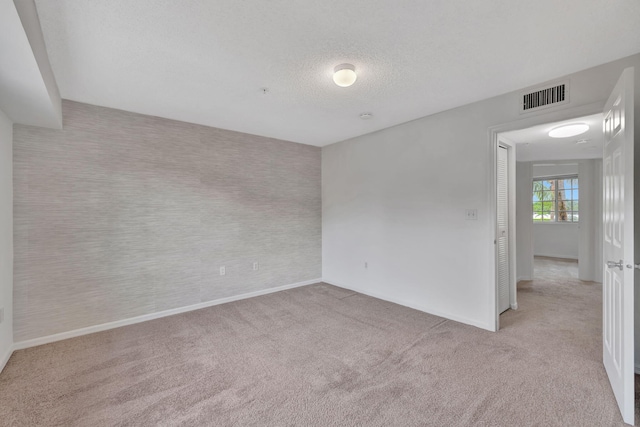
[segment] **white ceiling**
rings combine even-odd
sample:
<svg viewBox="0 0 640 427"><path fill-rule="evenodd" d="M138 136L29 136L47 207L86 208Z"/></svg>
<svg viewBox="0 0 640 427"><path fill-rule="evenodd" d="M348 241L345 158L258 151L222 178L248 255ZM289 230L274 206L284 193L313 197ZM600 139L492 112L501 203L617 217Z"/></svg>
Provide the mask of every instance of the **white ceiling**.
<svg viewBox="0 0 640 427"><path fill-rule="evenodd" d="M501 136L516 144L516 161L524 161L558 160L602 158L604 140L602 124L603 114L596 114L590 116L535 126L530 128L502 133ZM584 123L589 125L589 130L585 133L577 136L566 138L552 138L548 136L548 132L555 127L574 123ZM582 143L576 142L587 140Z"/></svg>
<svg viewBox="0 0 640 427"><path fill-rule="evenodd" d="M640 48L640 1L636 0L488 0L480 1L458 0L349 0L269 0L193 0L189 1L127 0L92 1L74 0L36 0L51 63L63 98L110 107L321 146L541 82L639 52ZM347 62L355 65L359 80L350 88L338 88L331 80L333 66ZM375 114L371 120L358 119L363 111ZM262 86L270 89L264 96Z"/></svg>

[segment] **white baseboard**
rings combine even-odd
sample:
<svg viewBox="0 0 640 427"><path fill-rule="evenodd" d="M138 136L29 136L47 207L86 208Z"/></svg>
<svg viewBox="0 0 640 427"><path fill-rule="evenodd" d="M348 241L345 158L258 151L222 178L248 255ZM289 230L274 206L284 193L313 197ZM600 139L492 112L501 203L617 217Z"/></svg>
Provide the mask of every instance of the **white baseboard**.
<svg viewBox="0 0 640 427"><path fill-rule="evenodd" d="M573 260L578 261L577 257L573 255L561 254L551 254L547 253L543 254L538 253L534 254L534 257L539 257L556 258L568 260Z"/></svg>
<svg viewBox="0 0 640 427"><path fill-rule="evenodd" d="M516 283L520 282L521 281L530 281L534 279L530 276L519 276L516 281Z"/></svg>
<svg viewBox="0 0 640 427"><path fill-rule="evenodd" d="M139 316L78 329L42 337L27 340L14 343L13 350L19 350L63 340L93 333L117 328L182 313L240 300L268 294L290 289L309 285L321 282L321 278L301 282L257 291L243 294L200 303L192 305Z"/></svg>
<svg viewBox="0 0 640 427"><path fill-rule="evenodd" d="M11 345L7 350L0 360L0 373L2 372L9 360L12 354L15 349L15 346Z"/></svg>
<svg viewBox="0 0 640 427"><path fill-rule="evenodd" d="M453 315L439 311L423 305L410 302L373 292L342 284L330 279L322 278L323 282L331 285L350 290L366 295L382 300L390 302L407 307L433 315L480 328L486 330L494 332L496 327L475 320Z"/></svg>

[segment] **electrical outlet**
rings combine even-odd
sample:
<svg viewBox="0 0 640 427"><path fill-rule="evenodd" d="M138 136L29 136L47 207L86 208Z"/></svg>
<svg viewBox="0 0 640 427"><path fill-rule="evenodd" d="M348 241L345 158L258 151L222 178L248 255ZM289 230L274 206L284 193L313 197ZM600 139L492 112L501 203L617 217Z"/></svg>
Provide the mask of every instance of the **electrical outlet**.
<svg viewBox="0 0 640 427"><path fill-rule="evenodd" d="M220 275L222 276L226 275L226 271L225 266L221 266L220 269Z"/></svg>
<svg viewBox="0 0 640 427"><path fill-rule="evenodd" d="M259 270L259 264L258 262L254 262L253 265L253 270L255 271Z"/></svg>
<svg viewBox="0 0 640 427"><path fill-rule="evenodd" d="M477 220L477 209L469 209L465 210L465 219L468 220Z"/></svg>

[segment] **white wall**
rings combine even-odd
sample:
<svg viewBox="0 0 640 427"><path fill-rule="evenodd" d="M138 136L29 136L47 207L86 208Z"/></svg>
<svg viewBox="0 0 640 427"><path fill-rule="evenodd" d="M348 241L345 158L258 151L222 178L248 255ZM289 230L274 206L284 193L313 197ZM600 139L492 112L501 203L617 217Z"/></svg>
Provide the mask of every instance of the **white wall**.
<svg viewBox="0 0 640 427"><path fill-rule="evenodd" d="M533 246L532 197L529 189L532 188L532 162L516 162L516 242L517 262L516 266L517 276L517 280L533 280Z"/></svg>
<svg viewBox="0 0 640 427"><path fill-rule="evenodd" d="M580 231L578 224L543 224L535 223L533 227L534 255L539 256L573 259L578 260Z"/></svg>
<svg viewBox="0 0 640 427"><path fill-rule="evenodd" d="M579 241L579 279L602 282L602 229L603 225L602 218L602 159L593 159L591 160L580 160L579 165L580 193L580 202L581 206L579 228L580 228Z"/></svg>
<svg viewBox="0 0 640 427"><path fill-rule="evenodd" d="M596 178L595 189L595 197L596 201L595 208L595 213L594 222L598 225L595 236L596 246L594 260L594 268L593 272L594 276L593 280L602 283L603 279L603 220L602 222L603 214L603 175L602 160L600 160L595 162L595 174Z"/></svg>
<svg viewBox="0 0 640 427"><path fill-rule="evenodd" d="M50 111L53 118L50 124L55 128L62 128L62 101L54 74L51 67L37 10L34 0L20 0L13 2L30 45L33 56L38 66L40 77L46 89L51 107ZM32 115L33 111L28 114Z"/></svg>
<svg viewBox="0 0 640 427"><path fill-rule="evenodd" d="M13 326L12 321L13 313L13 207L12 130L12 123L0 109L0 309L4 307L4 319L0 326L0 371L10 356L13 343Z"/></svg>
<svg viewBox="0 0 640 427"><path fill-rule="evenodd" d="M56 128L62 128L61 100L52 70L50 66L34 0L5 0L0 3L0 57L3 63L11 65L3 67L0 77L0 110L15 123Z"/></svg>
<svg viewBox="0 0 640 427"><path fill-rule="evenodd" d="M495 240L493 150L489 142L490 128L506 131L593 113L600 111L623 69L634 64L640 70L640 54L571 75L571 104L560 109L549 109L524 116L518 113L519 92L506 94L332 145L323 148L323 278L327 282L491 330L496 328L495 273ZM465 220L465 209L478 209L478 220Z"/></svg>

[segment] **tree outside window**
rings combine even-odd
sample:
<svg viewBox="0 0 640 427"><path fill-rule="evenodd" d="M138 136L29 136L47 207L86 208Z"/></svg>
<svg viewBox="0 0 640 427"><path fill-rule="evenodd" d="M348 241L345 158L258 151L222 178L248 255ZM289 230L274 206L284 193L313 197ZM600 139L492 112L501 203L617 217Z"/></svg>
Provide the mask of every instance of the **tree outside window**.
<svg viewBox="0 0 640 427"><path fill-rule="evenodd" d="M576 223L579 219L579 188L577 175L568 177L563 177L536 179L533 182L533 222L567 222Z"/></svg>

